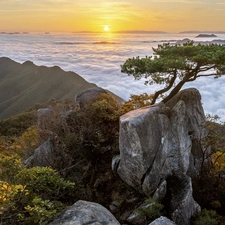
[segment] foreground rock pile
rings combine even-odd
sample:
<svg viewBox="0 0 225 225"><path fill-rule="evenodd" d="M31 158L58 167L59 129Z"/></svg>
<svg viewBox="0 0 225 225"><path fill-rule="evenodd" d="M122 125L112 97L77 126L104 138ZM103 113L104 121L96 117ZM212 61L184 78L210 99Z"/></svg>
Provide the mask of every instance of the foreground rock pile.
<svg viewBox="0 0 225 225"><path fill-rule="evenodd" d="M154 197L165 204L166 216L161 216L149 224L152 225L162 225L166 224L189 225L192 217L201 210L199 205L194 199L192 193L192 178L198 176L204 166L211 163L202 156L210 152L210 148L204 146L204 139L207 135L206 123L203 109L201 103L201 97L198 91L193 88L180 91L175 97L165 104L161 103L135 110L123 115L120 119L120 155L114 158L112 162L112 171L118 176L129 186L133 188L138 193L147 198ZM138 199L134 199L129 200L125 199L128 205L135 201L138 203L133 210L128 209L116 214L116 219L113 215L117 210L124 200L108 203L107 207L111 212L102 206L96 203L85 201L79 201L59 214L49 225L55 225L74 224L79 225L90 224L94 225L101 224L115 224L120 224L139 225L146 224L146 221L141 220L135 211L140 205ZM46 166L46 155L49 160L53 151L54 145L50 145L49 139L46 144L40 148L36 150L34 155L26 161L28 166L41 165L41 155L43 155L43 165ZM38 151L44 151L46 154L40 152ZM85 96L83 92L81 96ZM34 158L38 156L38 160Z"/></svg>

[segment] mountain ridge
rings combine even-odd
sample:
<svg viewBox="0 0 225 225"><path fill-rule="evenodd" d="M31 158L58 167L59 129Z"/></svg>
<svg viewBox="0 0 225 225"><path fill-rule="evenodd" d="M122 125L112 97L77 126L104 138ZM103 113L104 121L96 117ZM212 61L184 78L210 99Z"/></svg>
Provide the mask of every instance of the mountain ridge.
<svg viewBox="0 0 225 225"><path fill-rule="evenodd" d="M76 73L71 71L63 71L60 67L56 66L51 67L41 66L36 66L32 61L27 61L21 64L10 59L6 57L0 57L0 119L4 119L17 114L33 106L38 103L43 103L48 101L52 99L65 100L65 99L74 100L76 95L80 92L85 90L85 89L97 87L96 84L87 82L87 81Z"/></svg>

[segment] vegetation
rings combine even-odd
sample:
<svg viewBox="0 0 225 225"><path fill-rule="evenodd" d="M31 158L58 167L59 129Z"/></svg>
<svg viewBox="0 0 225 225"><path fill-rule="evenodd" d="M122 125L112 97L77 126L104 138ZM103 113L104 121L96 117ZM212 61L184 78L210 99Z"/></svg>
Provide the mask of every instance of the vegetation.
<svg viewBox="0 0 225 225"><path fill-rule="evenodd" d="M37 123L37 118L36 111L32 110L30 111L24 112L16 116L14 116L4 120L0 120L0 136L17 137L21 135L25 130L34 125Z"/></svg>
<svg viewBox="0 0 225 225"><path fill-rule="evenodd" d="M52 114L45 124L44 129L37 129L36 115L34 111L27 112L0 122L0 224L5 225L18 224L23 225L34 224L42 224L50 219L66 205L70 205L80 199L97 202L108 207L110 202L125 199L118 208L116 216L125 211L131 210L143 201L144 196L128 187L114 175L111 169L112 158L119 153L118 145L119 129L119 118L122 113L148 105L152 102L153 96L145 93L139 96L133 94L130 100L121 108L115 99L106 94L100 95L94 102L90 102L80 109L68 102L51 101L48 106ZM206 145L211 145L214 153L204 157L212 157L213 165L199 177L193 180L194 199L199 203L204 210L193 221L193 225L210 224L224 224L225 192L225 181L223 171L225 167L224 147L225 125L217 123L218 117L208 117L207 127L209 131L207 139L201 141ZM50 137L54 145L54 159L51 167L40 167L26 168L22 162L25 156L29 156L38 145ZM147 223L161 215L164 206L151 198L145 202L146 207L141 208L137 212ZM128 198L139 200L128 204Z"/></svg>
<svg viewBox="0 0 225 225"><path fill-rule="evenodd" d="M1 224L41 224L45 221L48 220L66 205L69 205L80 199L98 202L104 205L110 202L112 190L120 189L124 189L124 185L120 180L117 188L111 169L111 163L112 157L118 153L118 139L120 107L116 100L109 95L103 94L97 98L95 102L91 103L80 109L75 106L71 106L69 102L63 103L59 101L52 101L49 107L53 116L49 119L45 125L45 129L39 130L24 117L15 117L3 121L1 145L0 152L2 153L0 157L0 177L1 183L0 190ZM50 168L40 167L26 168L21 161L24 156L30 155L34 148L48 138L53 140L55 150L54 161ZM19 119L21 123L25 124L24 129L11 136L8 130L16 124ZM65 112L71 112L68 114L62 114Z"/></svg>
<svg viewBox="0 0 225 225"><path fill-rule="evenodd" d="M225 159L224 155L225 153L225 123L218 123L220 118L216 115L215 116L207 115L207 125L208 133L207 137L203 141L204 146L211 146L211 150L210 154L205 152L203 158L206 159L211 158L211 166L202 170L201 176L192 179L193 185L193 192L194 198L200 205L203 210L196 218L194 225L207 224L225 224L225 215L224 211L225 203L225 191L224 193L225 185L224 173Z"/></svg>
<svg viewBox="0 0 225 225"><path fill-rule="evenodd" d="M203 209L196 217L194 223L194 225L216 225L220 224L221 225L225 224L225 222L223 221L221 221L221 217L216 213L217 212L213 210L209 210Z"/></svg>
<svg viewBox="0 0 225 225"><path fill-rule="evenodd" d="M0 186L0 213L1 219L0 221L2 225L21 224L27 225L34 224L40 224L49 219L63 208L65 200L69 194L74 188L74 183L67 181L60 177L58 173L51 168L39 167L34 167L29 169L24 166L18 156L15 155L11 156L0 155L0 179L1 177Z"/></svg>
<svg viewBox="0 0 225 225"><path fill-rule="evenodd" d="M146 93L142 93L144 94L136 95L131 95L129 100L124 103L120 110L122 114L124 114L132 110L133 110L150 105L151 102L154 96L155 95L149 95Z"/></svg>
<svg viewBox="0 0 225 225"><path fill-rule="evenodd" d="M190 41L182 45L178 44L173 45L166 43L158 46L158 48L153 48L154 56L142 58L138 57L128 59L121 67L121 71L129 75L133 75L135 79L145 78L145 84L157 84L164 85L164 87L155 93L151 103L153 105L159 96L171 90L168 96L163 99L163 102L166 102L179 92L185 83L193 81L201 77L207 77L212 76L216 79L225 74L225 46L215 44L205 45L201 44L195 45L193 41Z"/></svg>
<svg viewBox="0 0 225 225"><path fill-rule="evenodd" d="M0 60L1 65L0 70L1 77L0 84L0 119L4 119L22 112L33 106L36 103L44 103L50 100L56 98L62 100L68 99L73 100L75 95L88 88L96 87L96 85L88 82L74 72L66 72L56 66L52 67L41 66L37 66L29 61L22 64L16 62L8 58L2 57Z"/></svg>
<svg viewBox="0 0 225 225"><path fill-rule="evenodd" d="M151 198L146 199L143 205L137 209L137 211L140 217L145 219L146 223L147 224L151 222L162 215L162 211L164 207L164 206L157 201L157 199L153 198L149 197Z"/></svg>

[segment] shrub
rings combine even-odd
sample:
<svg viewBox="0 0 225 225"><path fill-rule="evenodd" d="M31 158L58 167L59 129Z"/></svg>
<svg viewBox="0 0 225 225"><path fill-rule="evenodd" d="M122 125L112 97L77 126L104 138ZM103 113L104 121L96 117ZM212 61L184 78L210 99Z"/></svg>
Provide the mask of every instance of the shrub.
<svg viewBox="0 0 225 225"><path fill-rule="evenodd" d="M69 197L68 193L73 192L74 187L74 183L65 180L53 169L46 167L34 167L29 169L24 166L17 156L3 156L0 161L1 168L0 169L0 173L2 181L0 181L0 213L1 217L0 224L5 225L12 225L16 224L27 225L35 225L42 224L44 221L49 219L63 208L66 201Z"/></svg>
<svg viewBox="0 0 225 225"><path fill-rule="evenodd" d="M7 182L14 183L15 183L15 177L18 172L22 170L25 166L23 165L19 156L14 154L15 155L8 156L1 154L0 155L0 180L3 180Z"/></svg>
<svg viewBox="0 0 225 225"><path fill-rule="evenodd" d="M148 222L151 221L152 221L158 217L159 217L163 214L161 212L164 207L163 205L158 202L157 201L155 198L147 198L149 199L145 200L144 205L136 210L141 218L145 218Z"/></svg>
<svg viewBox="0 0 225 225"><path fill-rule="evenodd" d="M59 174L54 170L48 167L34 167L29 169L25 168L19 171L15 178L17 182L23 185L26 185L26 188L29 192L42 197L43 199L58 200L63 198L68 192L69 191L74 188L74 183L72 183L61 178Z"/></svg>
<svg viewBox="0 0 225 225"><path fill-rule="evenodd" d="M194 222L194 225L218 225L219 222L217 213L215 212L217 211L203 209L197 216Z"/></svg>

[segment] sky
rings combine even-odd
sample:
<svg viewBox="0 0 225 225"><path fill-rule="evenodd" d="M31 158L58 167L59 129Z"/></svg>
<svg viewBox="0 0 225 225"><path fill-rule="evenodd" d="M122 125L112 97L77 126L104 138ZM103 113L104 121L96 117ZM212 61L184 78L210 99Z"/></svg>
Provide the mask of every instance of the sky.
<svg viewBox="0 0 225 225"><path fill-rule="evenodd" d="M0 0L0 32L77 32L81 31L100 32L114 32L124 30L143 30L154 31L177 32L190 30L205 31L225 31L224 21L225 17L225 0L103 0L38 0Z"/></svg>

